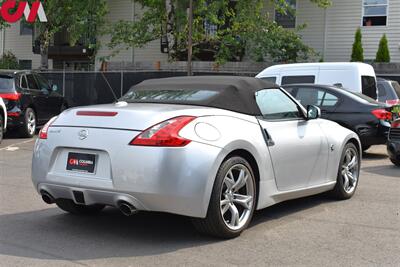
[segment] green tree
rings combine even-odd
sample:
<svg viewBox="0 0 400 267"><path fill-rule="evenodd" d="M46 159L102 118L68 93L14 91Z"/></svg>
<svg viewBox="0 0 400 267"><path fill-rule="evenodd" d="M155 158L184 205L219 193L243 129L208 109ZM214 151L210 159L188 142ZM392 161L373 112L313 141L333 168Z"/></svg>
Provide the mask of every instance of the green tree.
<svg viewBox="0 0 400 267"><path fill-rule="evenodd" d="M379 48L376 55L376 60L374 61L381 63L389 63L390 61L390 53L388 45L388 41L386 35L387 34L384 34L381 39L379 44Z"/></svg>
<svg viewBox="0 0 400 267"><path fill-rule="evenodd" d="M222 64L228 60L240 60L244 53L250 54L254 60L261 60L266 57L279 61L295 61L310 53L311 49L304 45L296 31L284 29L272 21L265 12L265 0L230 1L226 0L196 0L194 4L193 38L194 48L194 57L207 53L213 53L215 62ZM134 22L122 20L110 27L111 39L109 47L116 54L121 49L135 47L141 47L153 40L158 39L164 36L168 41L168 51L170 60L182 59L186 56L188 29L187 9L188 5L188 0L136 0L141 4L145 11L143 15L136 18ZM285 14L293 11L286 0L269 0L275 6L278 12ZM330 0L309 0L319 6L325 8L330 5ZM207 31L205 25L212 26L212 31ZM285 57L286 53L292 55Z"/></svg>
<svg viewBox="0 0 400 267"><path fill-rule="evenodd" d="M362 35L361 30L362 29L358 28L355 35L355 40L353 44L352 52L351 57L351 62L363 62L364 60L363 52L364 52L362 44Z"/></svg>
<svg viewBox="0 0 400 267"><path fill-rule="evenodd" d="M20 68L19 63L17 58L12 52L8 51L1 56L0 61L0 69L14 69L12 70L18 69Z"/></svg>

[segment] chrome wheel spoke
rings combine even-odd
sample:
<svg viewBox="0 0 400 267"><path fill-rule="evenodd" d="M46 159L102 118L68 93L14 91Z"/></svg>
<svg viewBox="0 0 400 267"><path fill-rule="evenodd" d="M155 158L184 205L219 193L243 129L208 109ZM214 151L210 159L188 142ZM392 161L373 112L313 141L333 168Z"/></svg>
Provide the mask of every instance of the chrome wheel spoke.
<svg viewBox="0 0 400 267"><path fill-rule="evenodd" d="M236 182L232 187L232 191L236 192L244 186L246 185L246 182L248 178L247 172L246 174L244 170L240 170L239 177L238 175L238 180Z"/></svg>
<svg viewBox="0 0 400 267"><path fill-rule="evenodd" d="M343 177L344 179L343 186L345 190L347 190L349 186L349 178L347 174L347 172Z"/></svg>
<svg viewBox="0 0 400 267"><path fill-rule="evenodd" d="M357 162L358 164L356 156L353 156L353 157L348 165L347 164L348 169L353 169L355 166L356 168Z"/></svg>
<svg viewBox="0 0 400 267"><path fill-rule="evenodd" d="M233 227L237 226L239 223L240 215L238 210L234 204L229 204L229 209L231 213L231 219L229 224Z"/></svg>
<svg viewBox="0 0 400 267"><path fill-rule="evenodd" d="M234 194L233 202L238 204L242 206L247 209L250 209L252 204L253 197L251 196L236 194Z"/></svg>
<svg viewBox="0 0 400 267"><path fill-rule="evenodd" d="M230 201L227 199L225 199L220 202L221 212L223 216L229 209L229 205Z"/></svg>

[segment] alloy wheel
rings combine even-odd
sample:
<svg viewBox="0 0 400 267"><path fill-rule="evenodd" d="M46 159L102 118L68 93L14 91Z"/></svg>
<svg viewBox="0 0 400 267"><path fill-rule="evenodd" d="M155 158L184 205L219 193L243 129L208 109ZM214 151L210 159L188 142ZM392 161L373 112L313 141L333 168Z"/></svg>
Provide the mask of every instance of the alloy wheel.
<svg viewBox="0 0 400 267"><path fill-rule="evenodd" d="M341 175L343 183L343 188L346 193L351 194L355 189L357 185L359 174L359 163L358 154L357 152L354 148L350 147L346 150L341 167Z"/></svg>
<svg viewBox="0 0 400 267"><path fill-rule="evenodd" d="M223 219L227 227L232 230L239 230L247 223L251 215L254 203L255 194L255 190L251 173L245 165L241 164L238 164L231 167L225 176L223 182L220 195L220 211Z"/></svg>
<svg viewBox="0 0 400 267"><path fill-rule="evenodd" d="M27 128L30 135L33 135L35 133L36 127L36 121L35 114L33 112L29 112L27 115Z"/></svg>

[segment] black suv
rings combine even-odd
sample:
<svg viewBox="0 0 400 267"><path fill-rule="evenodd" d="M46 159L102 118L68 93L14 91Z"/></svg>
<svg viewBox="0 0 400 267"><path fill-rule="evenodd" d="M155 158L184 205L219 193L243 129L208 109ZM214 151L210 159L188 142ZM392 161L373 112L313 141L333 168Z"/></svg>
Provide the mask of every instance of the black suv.
<svg viewBox="0 0 400 267"><path fill-rule="evenodd" d="M30 71L0 71L0 95L3 99L7 108L8 120L8 128L18 130L21 137L33 137L37 127L45 124L48 120L57 115L62 111L67 108L67 104L63 96L56 92L58 86L51 85L44 77L37 73Z"/></svg>

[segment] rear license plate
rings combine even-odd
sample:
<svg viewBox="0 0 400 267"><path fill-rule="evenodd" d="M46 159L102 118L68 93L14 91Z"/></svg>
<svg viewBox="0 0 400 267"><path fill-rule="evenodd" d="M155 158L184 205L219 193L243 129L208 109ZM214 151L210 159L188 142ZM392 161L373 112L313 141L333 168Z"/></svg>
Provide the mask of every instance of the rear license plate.
<svg viewBox="0 0 400 267"><path fill-rule="evenodd" d="M75 153L71 152L69 154L68 152L67 166L67 170L71 171L75 171L89 173L94 173L95 169L96 159L96 155L92 154Z"/></svg>

